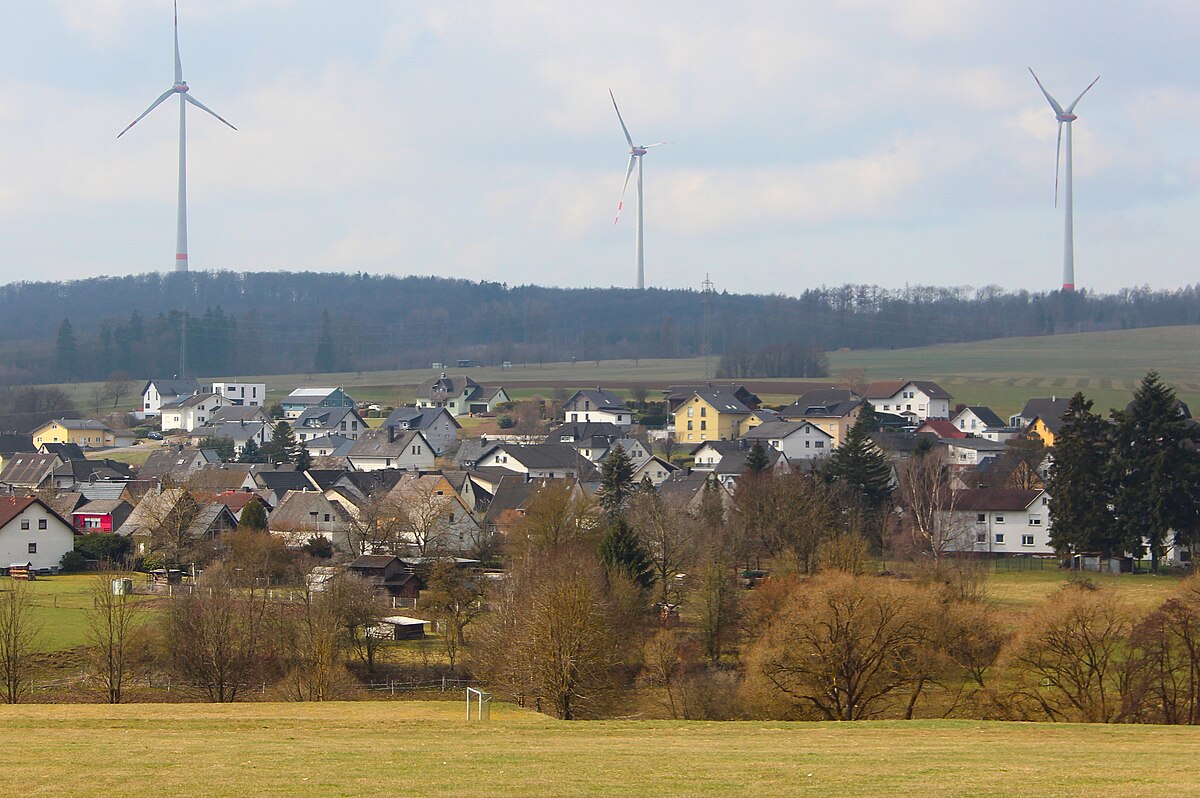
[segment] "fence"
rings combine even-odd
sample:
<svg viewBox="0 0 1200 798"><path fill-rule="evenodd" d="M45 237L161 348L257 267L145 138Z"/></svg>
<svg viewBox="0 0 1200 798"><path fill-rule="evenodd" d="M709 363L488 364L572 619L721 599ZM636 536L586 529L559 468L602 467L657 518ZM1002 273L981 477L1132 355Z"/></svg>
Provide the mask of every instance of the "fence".
<svg viewBox="0 0 1200 798"><path fill-rule="evenodd" d="M436 680L410 680L392 679L381 682L364 683L355 686L355 689L374 692L384 692L394 695L398 693L426 691L446 692L460 690L479 683L475 680L469 679L453 679L444 677Z"/></svg>

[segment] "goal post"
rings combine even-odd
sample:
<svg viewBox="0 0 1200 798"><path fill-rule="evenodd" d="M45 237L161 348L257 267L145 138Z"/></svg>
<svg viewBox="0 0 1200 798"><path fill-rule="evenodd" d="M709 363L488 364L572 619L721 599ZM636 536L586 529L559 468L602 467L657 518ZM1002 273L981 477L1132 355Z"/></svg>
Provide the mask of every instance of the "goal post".
<svg viewBox="0 0 1200 798"><path fill-rule="evenodd" d="M485 721L490 719L490 706L492 699L492 694L472 687L466 687L466 719L470 722L473 718L473 703L475 708L474 711L475 719L481 721Z"/></svg>

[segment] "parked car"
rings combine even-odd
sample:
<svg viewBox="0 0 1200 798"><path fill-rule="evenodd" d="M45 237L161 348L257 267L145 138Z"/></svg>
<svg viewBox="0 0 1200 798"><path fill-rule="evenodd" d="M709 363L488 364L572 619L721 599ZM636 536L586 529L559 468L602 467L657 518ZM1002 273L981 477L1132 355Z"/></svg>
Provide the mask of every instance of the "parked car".
<svg viewBox="0 0 1200 798"><path fill-rule="evenodd" d="M151 431L146 434L149 439L160 441L164 439L164 436L159 432L155 431Z"/></svg>

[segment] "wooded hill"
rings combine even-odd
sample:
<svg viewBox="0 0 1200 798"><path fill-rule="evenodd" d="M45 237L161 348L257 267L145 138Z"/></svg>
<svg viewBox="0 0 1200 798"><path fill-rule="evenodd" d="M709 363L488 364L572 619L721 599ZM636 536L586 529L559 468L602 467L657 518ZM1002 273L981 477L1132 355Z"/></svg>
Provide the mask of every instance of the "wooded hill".
<svg viewBox="0 0 1200 798"><path fill-rule="evenodd" d="M696 290L568 289L415 276L401 277L360 274L194 272L103 277L67 282L23 282L0 286L0 385L101 379L116 371L144 376L178 372L181 315L188 313L188 371L195 376L409 368L464 359L487 363L695 356L704 353L706 296ZM797 296L714 293L707 298L711 353L753 350L781 343L823 349L918 346L1013 336L1200 323L1200 285L1169 291L1125 290L1115 294L1006 292L993 286L980 289L921 287L891 290L870 286L800 288Z"/></svg>

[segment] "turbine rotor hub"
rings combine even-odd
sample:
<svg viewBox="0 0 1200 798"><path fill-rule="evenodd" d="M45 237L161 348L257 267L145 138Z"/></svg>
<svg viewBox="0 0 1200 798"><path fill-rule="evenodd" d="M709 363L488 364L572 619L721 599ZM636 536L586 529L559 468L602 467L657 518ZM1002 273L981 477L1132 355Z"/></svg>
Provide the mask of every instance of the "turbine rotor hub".
<svg viewBox="0 0 1200 798"><path fill-rule="evenodd" d="M635 146L630 149L631 155L638 156L642 156L647 153L647 149L639 146Z"/></svg>
<svg viewBox="0 0 1200 798"><path fill-rule="evenodd" d="M1063 122L1071 122L1077 119L1077 115L1070 113L1065 113L1057 115L1058 121Z"/></svg>
<svg viewBox="0 0 1200 798"><path fill-rule="evenodd" d="M186 82L181 81L173 84L173 88L175 92L181 93L185 93L190 90Z"/></svg>

